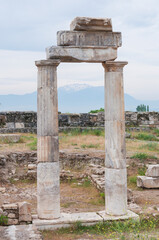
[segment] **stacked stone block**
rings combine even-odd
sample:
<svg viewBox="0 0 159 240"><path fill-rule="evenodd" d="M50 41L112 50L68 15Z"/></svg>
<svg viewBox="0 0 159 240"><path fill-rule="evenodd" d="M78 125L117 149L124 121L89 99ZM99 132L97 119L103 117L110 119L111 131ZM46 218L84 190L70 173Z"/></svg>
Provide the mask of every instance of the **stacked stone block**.
<svg viewBox="0 0 159 240"><path fill-rule="evenodd" d="M26 224L28 224L32 222L31 209L31 205L29 203L25 202L18 202L20 203L3 204L1 210L1 215L7 216L8 220L8 225Z"/></svg>
<svg viewBox="0 0 159 240"><path fill-rule="evenodd" d="M112 32L112 24L111 19L90 18L78 17L71 22L70 31L59 31L57 34L57 46L52 46L46 49L46 54L47 60L36 61L38 69L38 99L37 122L38 144L38 165L37 169L38 213L38 218L51 219L60 218L60 204L59 181L58 130L57 88L57 83L56 68L60 62L83 62L102 63L105 71L105 127L106 135L105 139L106 143L105 176L106 174L106 213L110 215L123 215L127 213L127 203L126 168L125 145L124 93L123 88L123 68L128 62L113 62L117 57L117 50L121 45L121 33ZM86 122L88 121L86 114L84 117Z"/></svg>
<svg viewBox="0 0 159 240"><path fill-rule="evenodd" d="M149 165L147 170L145 176L138 176L137 179L137 185L138 187L147 188L159 188L159 164L154 164L156 165Z"/></svg>

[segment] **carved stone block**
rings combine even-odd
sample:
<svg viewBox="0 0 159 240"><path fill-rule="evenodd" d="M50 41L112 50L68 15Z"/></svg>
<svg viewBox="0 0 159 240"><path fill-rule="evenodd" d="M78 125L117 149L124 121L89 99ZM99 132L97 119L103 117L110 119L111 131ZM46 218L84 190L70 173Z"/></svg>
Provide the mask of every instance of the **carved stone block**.
<svg viewBox="0 0 159 240"><path fill-rule="evenodd" d="M70 30L75 31L112 31L112 23L110 18L97 18L81 17L77 17L71 22L70 26Z"/></svg>
<svg viewBox="0 0 159 240"><path fill-rule="evenodd" d="M68 47L61 46L55 47L57 46L53 46L46 49L46 53L47 59L59 59L63 62L96 62L96 63L100 62L104 62L108 60L113 60L117 58L117 48L113 47L89 47L74 47L66 46Z"/></svg>
<svg viewBox="0 0 159 240"><path fill-rule="evenodd" d="M104 46L121 47L122 43L121 34L120 32L93 32L79 31L81 32L75 31L60 31L58 32L57 33L57 45L60 46Z"/></svg>

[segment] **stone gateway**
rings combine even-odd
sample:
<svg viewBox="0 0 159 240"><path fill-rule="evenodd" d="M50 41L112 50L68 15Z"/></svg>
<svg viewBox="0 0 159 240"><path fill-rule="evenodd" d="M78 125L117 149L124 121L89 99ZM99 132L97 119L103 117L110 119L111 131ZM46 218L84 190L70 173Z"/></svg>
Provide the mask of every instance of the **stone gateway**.
<svg viewBox="0 0 159 240"><path fill-rule="evenodd" d="M70 26L70 31L59 31L57 34L57 46L52 46L46 49L47 60L35 61L38 68L38 97L37 120L38 148L37 186L38 199L38 219L53 219L60 218L60 194L59 171L59 157L58 134L58 113L57 90L57 67L62 62L81 62L102 63L105 73L105 150L106 154L105 161L105 213L112 216L121 216L127 214L127 182L126 163L125 140L125 126L124 103L123 76L123 69L127 62L114 61L117 57L117 49L122 45L121 37L121 33L112 31L112 24L111 19L105 19L77 17L72 22Z"/></svg>

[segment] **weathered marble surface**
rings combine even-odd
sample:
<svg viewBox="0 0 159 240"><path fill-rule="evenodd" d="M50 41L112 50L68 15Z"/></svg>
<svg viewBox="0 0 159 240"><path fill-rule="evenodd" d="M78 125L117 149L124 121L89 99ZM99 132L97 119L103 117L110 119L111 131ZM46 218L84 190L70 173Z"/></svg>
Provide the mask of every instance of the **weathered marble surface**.
<svg viewBox="0 0 159 240"><path fill-rule="evenodd" d="M89 32L83 31L77 32L79 31L60 31L58 32L57 33L57 45L60 46L104 46L121 47L122 43L121 34L120 32Z"/></svg>
<svg viewBox="0 0 159 240"><path fill-rule="evenodd" d="M38 136L38 149L37 153L38 157L38 162L55 162L59 161L59 143L58 136Z"/></svg>
<svg viewBox="0 0 159 240"><path fill-rule="evenodd" d="M147 188L159 188L159 177L155 177L141 176L137 176L137 185L138 187Z"/></svg>
<svg viewBox="0 0 159 240"><path fill-rule="evenodd" d="M123 66L127 64L127 62L111 62L107 61L109 62L103 63L103 66L105 70L105 151L106 149L105 166L108 168L117 168L121 169L126 167L126 163L125 140L125 124L124 105L124 101L123 78Z"/></svg>
<svg viewBox="0 0 159 240"><path fill-rule="evenodd" d="M59 167L59 162L49 162L45 163L39 163L37 167L37 203L38 217L42 219L50 219L59 218L60 216L60 189L59 174L60 176Z"/></svg>
<svg viewBox="0 0 159 240"><path fill-rule="evenodd" d="M108 221L120 220L131 219L138 220L139 218L140 217L136 214L128 210L125 216L111 216L106 214L105 211L96 212L92 212L72 213L61 213L61 217L57 219L51 220L43 220L37 219L37 217L36 215L33 221L33 225L37 227L37 229L42 230L52 229L53 230L58 228L67 227L73 226L75 222L80 221L82 225L87 226L96 224L101 222Z"/></svg>
<svg viewBox="0 0 159 240"><path fill-rule="evenodd" d="M159 177L159 164L155 164L157 165L149 165L145 175L149 177Z"/></svg>
<svg viewBox="0 0 159 240"><path fill-rule="evenodd" d="M57 89L57 78L56 67L59 65L60 61L58 60L42 60L40 61L36 61L36 65L38 66L38 84L37 91L38 89L37 98L37 132L38 136L57 136L58 134L58 107L57 102L58 104Z"/></svg>
<svg viewBox="0 0 159 240"><path fill-rule="evenodd" d="M114 47L83 47L61 46L54 46L46 48L46 55L47 59L59 59L63 62L104 62L108 60L115 60L117 57L117 49Z"/></svg>
<svg viewBox="0 0 159 240"><path fill-rule="evenodd" d="M105 168L105 204L106 214L113 215L123 215L127 213L127 170L125 169L117 169Z"/></svg>
<svg viewBox="0 0 159 240"><path fill-rule="evenodd" d="M110 18L97 18L81 17L77 17L71 22L70 26L70 30L75 31L112 31L112 22Z"/></svg>

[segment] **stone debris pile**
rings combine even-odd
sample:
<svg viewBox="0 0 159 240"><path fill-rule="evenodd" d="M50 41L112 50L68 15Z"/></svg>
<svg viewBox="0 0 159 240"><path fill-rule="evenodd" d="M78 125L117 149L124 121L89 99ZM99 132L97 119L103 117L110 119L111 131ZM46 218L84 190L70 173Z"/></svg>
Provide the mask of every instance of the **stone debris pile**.
<svg viewBox="0 0 159 240"><path fill-rule="evenodd" d="M0 209L0 214L8 217L8 221L7 225L27 224L28 224L32 222L31 209L31 205L29 203L25 202L19 202L17 203L3 204L1 208Z"/></svg>
<svg viewBox="0 0 159 240"><path fill-rule="evenodd" d="M137 185L138 187L147 188L159 188L159 164L154 164L156 165L149 165L147 170L145 176L138 176L137 179Z"/></svg>

